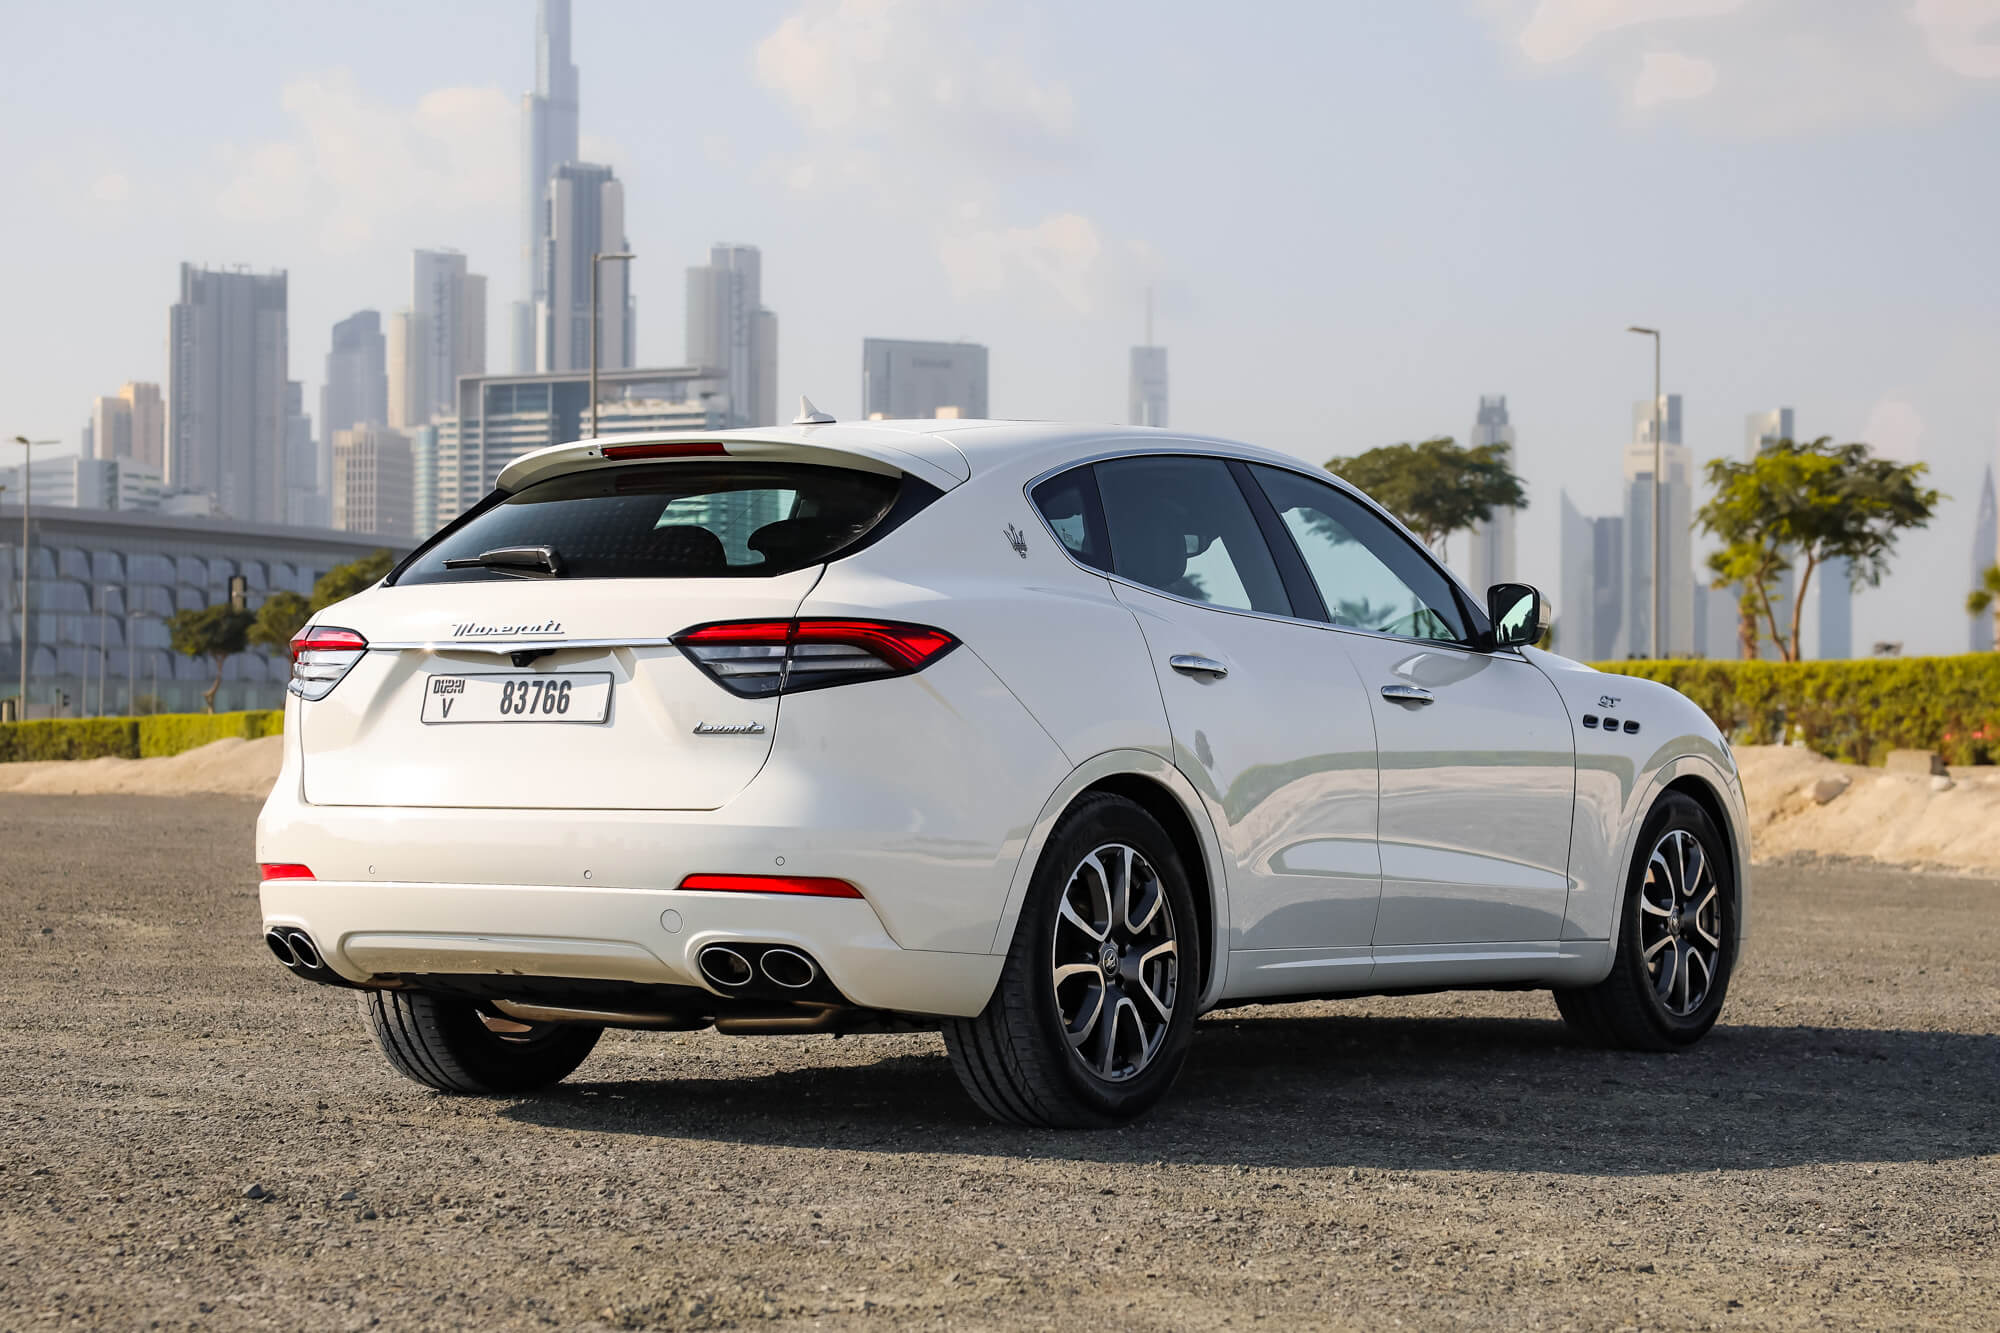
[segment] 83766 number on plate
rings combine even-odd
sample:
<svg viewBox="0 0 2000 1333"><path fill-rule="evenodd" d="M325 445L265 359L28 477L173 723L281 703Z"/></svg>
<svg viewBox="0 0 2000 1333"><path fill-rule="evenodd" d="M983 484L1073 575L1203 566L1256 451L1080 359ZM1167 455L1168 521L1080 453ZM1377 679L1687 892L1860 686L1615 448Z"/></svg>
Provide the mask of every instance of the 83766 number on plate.
<svg viewBox="0 0 2000 1333"><path fill-rule="evenodd" d="M424 723L554 722L563 723L602 723L607 719L612 680L611 673L556 673L524 675L496 674L433 675L427 678L421 718Z"/></svg>

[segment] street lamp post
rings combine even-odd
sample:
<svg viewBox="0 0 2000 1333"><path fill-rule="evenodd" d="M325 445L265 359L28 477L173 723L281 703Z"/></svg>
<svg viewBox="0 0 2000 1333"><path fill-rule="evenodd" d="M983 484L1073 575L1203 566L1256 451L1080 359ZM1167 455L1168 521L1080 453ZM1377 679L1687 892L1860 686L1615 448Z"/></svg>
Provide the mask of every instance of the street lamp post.
<svg viewBox="0 0 2000 1333"><path fill-rule="evenodd" d="M20 612L21 619L18 709L18 720L26 721L28 713L28 674L30 622L29 617L29 564L30 542L31 468L32 448L57 444L55 440L30 441L25 436L16 435L13 442L24 448L22 472L22 544Z"/></svg>
<svg viewBox="0 0 2000 1333"><path fill-rule="evenodd" d="M106 695L108 610L106 596L110 585L101 585L98 589L100 628L100 655L98 676L99 694L97 717L107 716Z"/></svg>
<svg viewBox="0 0 2000 1333"><path fill-rule="evenodd" d="M606 261L630 261L636 257L632 252L605 252L592 254L591 272L590 365L589 386L590 408L590 439L598 435L598 382L600 327L600 265Z"/></svg>
<svg viewBox="0 0 2000 1333"><path fill-rule="evenodd" d="M126 596L125 625L125 641L128 663L128 676L127 717L136 716L136 650L134 624L136 620L146 618L165 620L156 613L131 607L131 593L128 586ZM157 702L157 657L152 659L154 675L154 694Z"/></svg>
<svg viewBox="0 0 2000 1333"><path fill-rule="evenodd" d="M1654 454L1652 480L1651 616L1650 655L1655 661L1661 658L1662 585L1661 580L1662 520L1662 477L1663 439L1661 383L1661 336L1659 330L1638 326L1629 326L1627 332L1652 337L1655 354L1653 401L1654 424L1653 433Z"/></svg>

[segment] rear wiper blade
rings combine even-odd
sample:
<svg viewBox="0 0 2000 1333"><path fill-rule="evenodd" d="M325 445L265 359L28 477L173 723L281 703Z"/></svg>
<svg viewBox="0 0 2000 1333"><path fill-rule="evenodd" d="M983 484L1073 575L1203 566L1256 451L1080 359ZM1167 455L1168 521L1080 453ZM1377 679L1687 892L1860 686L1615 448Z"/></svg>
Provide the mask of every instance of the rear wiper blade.
<svg viewBox="0 0 2000 1333"><path fill-rule="evenodd" d="M530 578L557 577L562 574L562 563L555 549L549 545L504 547L486 551L475 557L448 558L442 563L445 569L484 568L511 575Z"/></svg>

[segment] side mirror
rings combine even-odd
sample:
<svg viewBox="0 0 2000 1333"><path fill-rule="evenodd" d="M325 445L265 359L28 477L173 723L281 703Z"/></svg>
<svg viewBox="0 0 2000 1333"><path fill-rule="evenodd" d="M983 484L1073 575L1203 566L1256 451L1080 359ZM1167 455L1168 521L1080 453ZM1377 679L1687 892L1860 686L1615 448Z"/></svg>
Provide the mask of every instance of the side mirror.
<svg viewBox="0 0 2000 1333"><path fill-rule="evenodd" d="M1531 585L1516 583L1502 583L1491 586L1487 593L1487 609L1493 628L1493 643L1496 648L1509 648L1533 645L1541 640L1548 630L1552 617L1552 607L1539 591Z"/></svg>

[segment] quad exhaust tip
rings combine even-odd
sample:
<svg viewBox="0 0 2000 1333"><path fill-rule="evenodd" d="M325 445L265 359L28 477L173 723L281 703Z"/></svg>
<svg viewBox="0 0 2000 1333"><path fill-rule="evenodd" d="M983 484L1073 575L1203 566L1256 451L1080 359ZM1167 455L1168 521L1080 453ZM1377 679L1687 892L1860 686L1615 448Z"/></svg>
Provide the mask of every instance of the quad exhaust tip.
<svg viewBox="0 0 2000 1333"><path fill-rule="evenodd" d="M272 954L285 966L296 971L315 972L324 969L324 960L310 937L301 929L289 927L276 927L266 931L265 940Z"/></svg>
<svg viewBox="0 0 2000 1333"><path fill-rule="evenodd" d="M724 945L712 945L703 949L698 958L698 964L704 976L718 987L727 990L739 989L751 982L754 977L754 971L748 959L734 949Z"/></svg>
<svg viewBox="0 0 2000 1333"><path fill-rule="evenodd" d="M809 957L793 949L777 947L766 950L759 961L764 976L774 984L787 989L803 989L811 985L818 975L818 968Z"/></svg>
<svg viewBox="0 0 2000 1333"><path fill-rule="evenodd" d="M323 960L312 940L303 930L293 930L288 934L287 941L300 966L310 971L316 971L324 966Z"/></svg>

